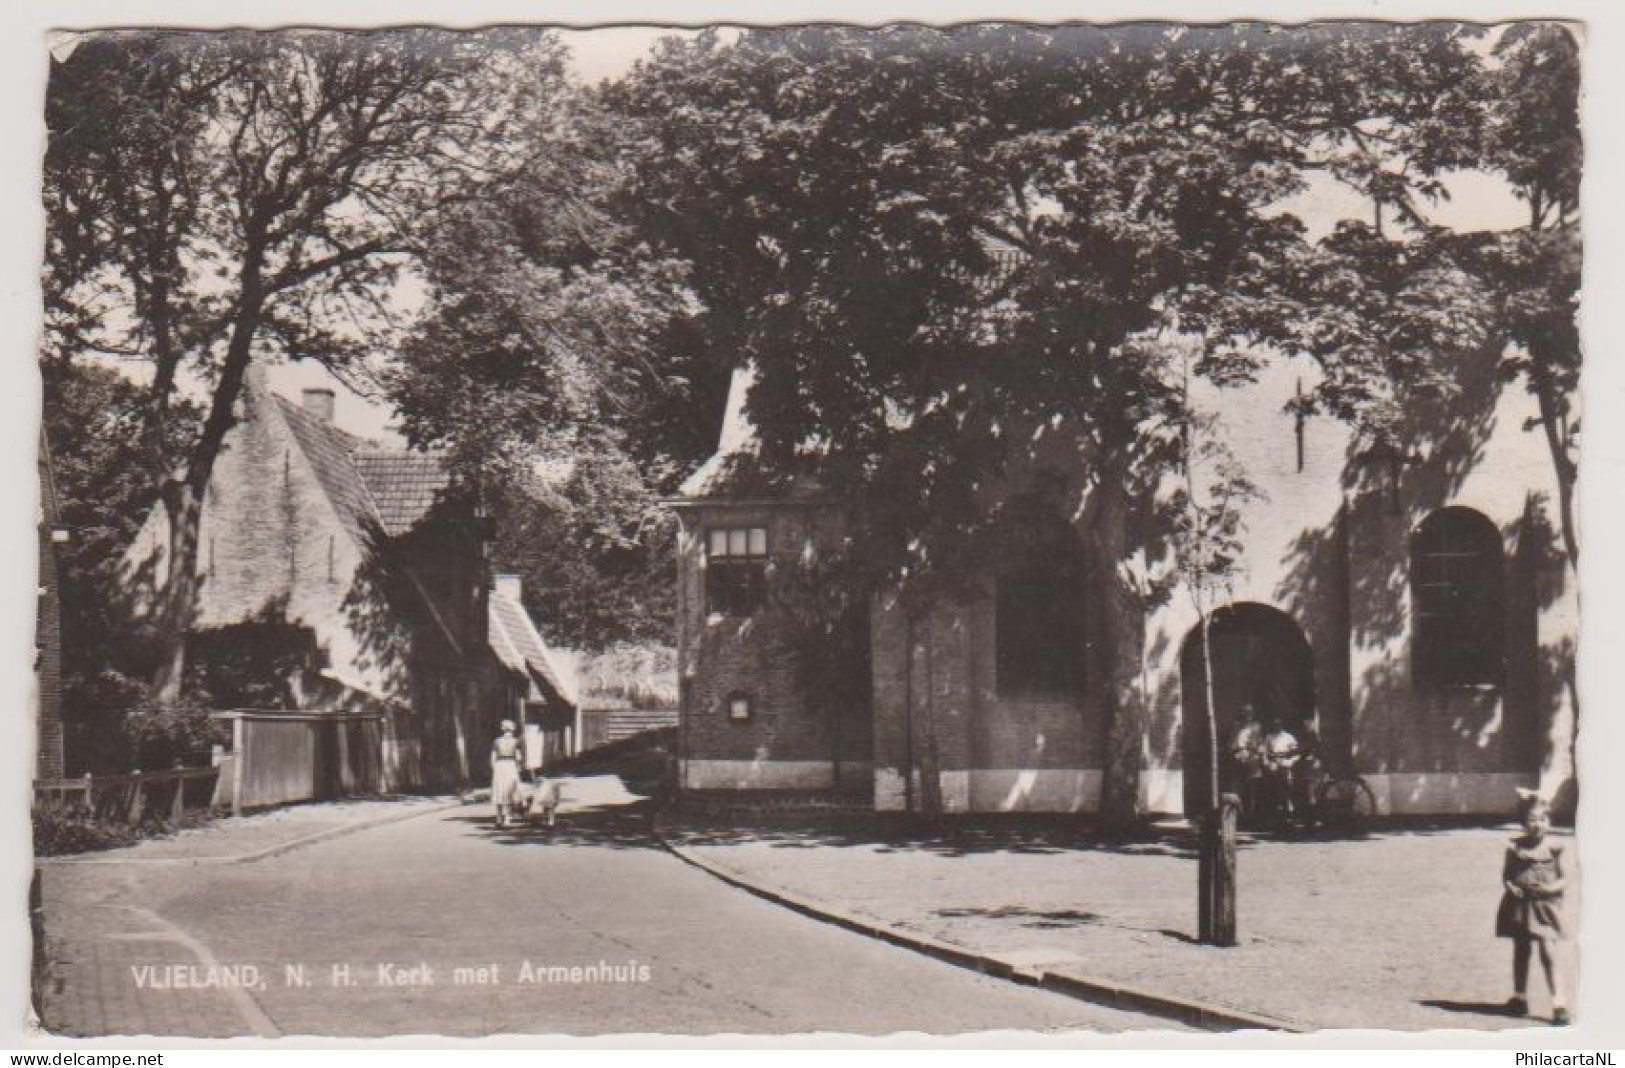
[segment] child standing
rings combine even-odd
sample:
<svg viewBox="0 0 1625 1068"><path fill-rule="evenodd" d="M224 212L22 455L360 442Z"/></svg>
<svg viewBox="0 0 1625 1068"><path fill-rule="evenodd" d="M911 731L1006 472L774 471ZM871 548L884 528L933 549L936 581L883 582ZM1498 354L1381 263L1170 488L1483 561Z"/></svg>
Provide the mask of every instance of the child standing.
<svg viewBox="0 0 1625 1068"><path fill-rule="evenodd" d="M1537 948L1552 1000L1552 1024L1565 1025L1570 1019L1562 984L1561 963L1557 958L1562 942L1565 880L1562 864L1562 846L1546 837L1550 824L1547 806L1536 792L1519 789L1524 833L1508 845L1503 868L1504 892L1496 918L1496 935L1513 940L1513 996L1508 1003L1509 1011L1522 1015L1528 1012L1527 986L1531 952Z"/></svg>

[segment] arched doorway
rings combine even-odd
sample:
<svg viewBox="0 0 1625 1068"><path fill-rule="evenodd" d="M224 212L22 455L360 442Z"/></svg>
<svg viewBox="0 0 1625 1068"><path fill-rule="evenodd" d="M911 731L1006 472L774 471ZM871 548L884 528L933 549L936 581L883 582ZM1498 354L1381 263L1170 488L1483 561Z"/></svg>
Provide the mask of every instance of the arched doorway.
<svg viewBox="0 0 1625 1068"><path fill-rule="evenodd" d="M1214 710L1221 746L1234 730L1241 706L1251 703L1263 717L1274 716L1301 739L1314 727L1316 710L1312 651L1300 627L1289 615L1268 605L1246 602L1219 608L1211 614L1209 640L1215 666L1213 681ZM1204 645L1199 624L1186 636L1181 649L1181 683L1183 734L1182 758L1185 814L1195 816L1205 811L1209 794L1209 743ZM1228 789L1234 785L1221 779L1221 786Z"/></svg>

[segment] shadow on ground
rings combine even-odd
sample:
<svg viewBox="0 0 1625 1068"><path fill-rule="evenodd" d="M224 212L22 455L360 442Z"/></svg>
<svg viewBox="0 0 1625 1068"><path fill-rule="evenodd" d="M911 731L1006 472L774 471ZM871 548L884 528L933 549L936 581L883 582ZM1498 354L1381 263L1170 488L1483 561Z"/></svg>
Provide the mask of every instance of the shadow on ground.
<svg viewBox="0 0 1625 1068"><path fill-rule="evenodd" d="M1522 1018L1526 1013L1514 1010L1503 1002L1469 1002L1446 1000L1429 999L1418 1001L1421 1005L1446 1011L1483 1016Z"/></svg>
<svg viewBox="0 0 1625 1068"><path fill-rule="evenodd" d="M964 907L934 910L934 915L944 918L981 918L1017 921L1019 926L1036 929L1067 929L1079 926L1102 923L1102 917L1098 914L1074 910L1034 910L1019 906L1000 906L991 908Z"/></svg>
<svg viewBox="0 0 1625 1068"><path fill-rule="evenodd" d="M999 853L1038 855L1086 851L1195 860L1198 843L1196 829L1180 824L1151 825L1131 834L1109 833L1085 816L962 816L926 822L912 816L880 814L858 816L742 815L734 819L713 816L697 817L678 814L661 818L663 832L674 841L693 846L763 843L781 849L862 847L882 853L916 851L951 857ZM1238 837L1238 849L1244 851L1268 843L1348 841L1449 834L1466 828L1502 826L1496 821L1383 820L1356 832L1327 830L1243 831Z"/></svg>
<svg viewBox="0 0 1625 1068"><path fill-rule="evenodd" d="M1088 851L1195 858L1196 836L1183 828L1150 827L1130 835L1107 835L1092 821L1075 817L1010 817L966 816L927 821L905 815L815 816L789 814L766 817L687 817L680 814L662 818L662 831L673 840L689 846L725 845L757 842L784 849L862 847L882 853L912 851L954 857L996 853L1040 855Z"/></svg>
<svg viewBox="0 0 1625 1068"><path fill-rule="evenodd" d="M515 847L587 847L625 849L644 849L659 848L652 832L649 801L631 803L577 808L560 814L555 824L549 828L544 821L523 822L506 828L497 827L488 808L451 817L451 822L466 824L470 832L500 845Z"/></svg>

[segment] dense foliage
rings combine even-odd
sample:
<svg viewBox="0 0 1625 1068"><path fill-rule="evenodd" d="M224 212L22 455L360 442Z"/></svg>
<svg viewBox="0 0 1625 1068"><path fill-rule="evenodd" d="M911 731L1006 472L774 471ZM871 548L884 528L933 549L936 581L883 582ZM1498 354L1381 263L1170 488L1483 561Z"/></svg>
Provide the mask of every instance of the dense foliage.
<svg viewBox="0 0 1625 1068"><path fill-rule="evenodd" d="M178 699L185 671L185 635L195 604L199 508L252 359L314 359L342 378L359 374L364 357L386 348L403 323L400 285L416 253L418 230L519 166L508 150L508 122L558 78L558 54L547 36L508 30L471 33L407 30L373 34L306 31L201 33L150 31L87 34L53 65L47 103L46 203L50 220L45 277L48 349L71 356L114 354L150 365L142 441L170 526L168 566L154 618L160 647L151 678L156 697L166 703ZM202 385L205 413L174 478L160 448L183 375Z"/></svg>

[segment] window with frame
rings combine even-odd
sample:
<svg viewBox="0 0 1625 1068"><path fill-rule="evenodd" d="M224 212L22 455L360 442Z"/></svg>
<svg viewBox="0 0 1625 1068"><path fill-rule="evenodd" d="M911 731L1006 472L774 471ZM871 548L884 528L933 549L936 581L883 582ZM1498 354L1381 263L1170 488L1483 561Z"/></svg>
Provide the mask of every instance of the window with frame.
<svg viewBox="0 0 1625 1068"><path fill-rule="evenodd" d="M736 616L750 616L762 607L766 599L767 567L767 532L765 527L711 528L707 533L706 554L706 603L708 613Z"/></svg>
<svg viewBox="0 0 1625 1068"><path fill-rule="evenodd" d="M1504 611L1503 588L1504 553L1499 532L1487 518L1470 508L1450 507L1431 514L1412 534L1410 550L1413 627L1412 665L1414 682L1421 687L1501 685L1504 677Z"/></svg>

